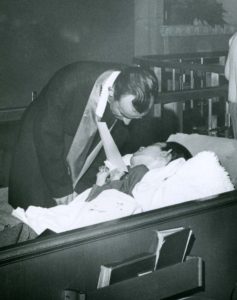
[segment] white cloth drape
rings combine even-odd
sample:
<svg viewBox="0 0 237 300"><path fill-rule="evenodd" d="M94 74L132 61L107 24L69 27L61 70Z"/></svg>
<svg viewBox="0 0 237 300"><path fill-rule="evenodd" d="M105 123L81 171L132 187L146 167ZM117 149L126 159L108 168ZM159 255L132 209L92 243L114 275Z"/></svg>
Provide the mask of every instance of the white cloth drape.
<svg viewBox="0 0 237 300"><path fill-rule="evenodd" d="M237 33L236 33L230 38L229 43L229 51L225 67L225 77L229 80L228 93L228 99L230 102L230 113L232 124L233 131L234 135L234 138L237 139Z"/></svg>

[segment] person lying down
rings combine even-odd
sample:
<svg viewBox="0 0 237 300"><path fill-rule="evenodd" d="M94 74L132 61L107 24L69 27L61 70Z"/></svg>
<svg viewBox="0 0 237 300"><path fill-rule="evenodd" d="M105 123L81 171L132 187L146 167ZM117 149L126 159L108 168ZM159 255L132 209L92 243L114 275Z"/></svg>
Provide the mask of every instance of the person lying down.
<svg viewBox="0 0 237 300"><path fill-rule="evenodd" d="M129 195L133 196L132 192L136 184L141 181L143 177L149 170L163 168L171 162L177 159L182 158L186 160L192 157L191 153L183 146L176 142L168 142L164 143L158 143L145 147L140 147L138 151L131 155L130 154L129 166L129 170L127 174L120 172L117 168L110 171L108 167L104 166L100 167L97 177L96 184L92 188L89 195L85 201L90 201L92 200L105 190L114 189L122 192Z"/></svg>
<svg viewBox="0 0 237 300"><path fill-rule="evenodd" d="M99 223L163 207L194 200L202 201L209 200L207 197L229 191L234 189L227 172L220 164L218 159L214 152L206 151L201 152L192 157L186 149L177 143L170 143L158 143L145 148L140 148L137 152L130 156L129 161L131 165L127 174L121 174L117 172L110 172L104 167L98 172L96 184L92 188L85 191L76 197L73 201L66 205L60 205L50 208L31 206L26 210L19 208L15 209L12 214L23 222L28 225L39 235L47 229L58 233Z"/></svg>

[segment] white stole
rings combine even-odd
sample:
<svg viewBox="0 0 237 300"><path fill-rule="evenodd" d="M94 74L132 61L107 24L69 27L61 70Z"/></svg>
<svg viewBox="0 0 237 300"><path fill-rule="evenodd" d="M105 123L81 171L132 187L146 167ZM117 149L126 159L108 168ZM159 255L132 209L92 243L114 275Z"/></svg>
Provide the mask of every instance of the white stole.
<svg viewBox="0 0 237 300"><path fill-rule="evenodd" d="M227 59L225 66L225 77L229 80L228 93L228 99L230 102L237 103L237 33L235 33L231 38L229 41L229 51Z"/></svg>
<svg viewBox="0 0 237 300"><path fill-rule="evenodd" d="M109 89L113 84L120 72L121 71L113 71L109 70L101 74L96 81L90 94L88 102L86 106L81 120L68 153L67 157L67 161L70 173L73 183L74 188L79 180L87 170L97 155L102 146L102 143L99 143L88 158L88 152L92 144L94 138L97 131L97 121L101 119L103 115L108 101L109 93Z"/></svg>

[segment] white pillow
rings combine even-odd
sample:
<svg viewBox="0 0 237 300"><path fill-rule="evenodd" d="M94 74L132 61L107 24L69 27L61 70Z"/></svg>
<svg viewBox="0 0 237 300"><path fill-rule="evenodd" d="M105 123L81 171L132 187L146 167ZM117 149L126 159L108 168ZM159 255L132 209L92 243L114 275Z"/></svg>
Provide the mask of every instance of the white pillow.
<svg viewBox="0 0 237 300"><path fill-rule="evenodd" d="M159 208L184 202L198 199L234 190L234 187L229 178L228 174L220 164L217 157L213 152L205 151L199 153L195 156L182 164L177 171L161 183L157 185L154 191L154 181L152 186L146 188L148 189L153 188L152 194L152 199L148 199L146 195L144 201L144 209L149 210ZM139 182L136 187L139 192ZM145 206L149 201L149 208Z"/></svg>
<svg viewBox="0 0 237 300"><path fill-rule="evenodd" d="M219 137L214 137L205 135L195 134L190 134L176 133L178 134L173 134L169 137L167 141L172 141L180 143L184 146L190 151L193 156L202 151L213 151L217 156L220 162L228 172L232 182L237 189L237 139L231 139Z"/></svg>

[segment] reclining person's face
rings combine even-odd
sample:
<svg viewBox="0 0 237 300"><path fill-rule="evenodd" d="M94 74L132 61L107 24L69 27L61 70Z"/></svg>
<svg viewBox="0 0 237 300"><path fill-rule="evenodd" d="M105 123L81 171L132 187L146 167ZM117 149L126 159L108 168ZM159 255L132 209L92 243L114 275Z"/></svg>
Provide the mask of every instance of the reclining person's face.
<svg viewBox="0 0 237 300"><path fill-rule="evenodd" d="M146 147L140 147L138 151L134 153L130 160L131 166L144 165L148 167L149 169L162 167L168 164L171 159L171 155L169 151L162 151L161 146L163 145L161 144L157 144Z"/></svg>

